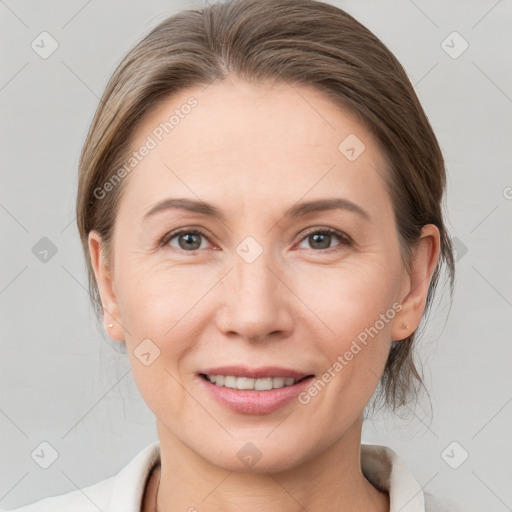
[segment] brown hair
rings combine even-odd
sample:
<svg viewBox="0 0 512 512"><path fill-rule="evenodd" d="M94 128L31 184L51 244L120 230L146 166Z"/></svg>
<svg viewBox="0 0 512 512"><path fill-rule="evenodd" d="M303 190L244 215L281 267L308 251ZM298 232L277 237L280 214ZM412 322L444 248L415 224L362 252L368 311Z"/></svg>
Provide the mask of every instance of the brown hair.
<svg viewBox="0 0 512 512"><path fill-rule="evenodd" d="M129 157L131 139L140 122L170 95L188 87L208 84L232 74L255 83L272 82L312 85L343 109L351 110L377 138L389 165L385 176L392 199L404 262L409 262L410 251L419 237L423 225L433 223L441 233L441 254L428 291L426 311L430 307L443 262L449 271L451 291L454 277L454 260L451 243L443 221L442 204L446 180L443 157L436 138L405 71L395 57L376 36L343 10L320 1L308 0L231 0L198 10L182 11L164 20L130 50L118 66L106 87L92 123L80 157L77 202L77 222L88 269L90 294L99 319L103 312L88 249L88 235L91 230L99 231L108 263L111 252L111 242L117 209L123 186L122 182L99 200L95 192L105 185ZM414 363L412 349L415 337L414 333L406 339L392 345L379 388L379 395L395 410L415 397L422 381Z"/></svg>

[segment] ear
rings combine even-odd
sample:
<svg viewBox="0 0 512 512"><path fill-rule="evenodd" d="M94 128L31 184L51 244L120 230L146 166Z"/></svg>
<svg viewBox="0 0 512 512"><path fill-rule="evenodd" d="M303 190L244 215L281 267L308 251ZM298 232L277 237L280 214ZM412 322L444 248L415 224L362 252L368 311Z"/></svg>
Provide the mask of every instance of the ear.
<svg viewBox="0 0 512 512"><path fill-rule="evenodd" d="M402 307L393 324L392 335L392 340L402 340L410 336L419 326L425 308L428 291L432 276L438 261L440 250L440 233L437 227L432 224L423 226L420 238L411 255L411 268L407 273L402 291Z"/></svg>
<svg viewBox="0 0 512 512"><path fill-rule="evenodd" d="M104 313L104 318L105 330L112 339L119 341L124 341L124 330L120 322L119 308L113 278L112 270L106 260L102 243L102 239L98 232L90 231L88 238L88 243L91 260L99 290ZM114 325L108 328L109 323Z"/></svg>

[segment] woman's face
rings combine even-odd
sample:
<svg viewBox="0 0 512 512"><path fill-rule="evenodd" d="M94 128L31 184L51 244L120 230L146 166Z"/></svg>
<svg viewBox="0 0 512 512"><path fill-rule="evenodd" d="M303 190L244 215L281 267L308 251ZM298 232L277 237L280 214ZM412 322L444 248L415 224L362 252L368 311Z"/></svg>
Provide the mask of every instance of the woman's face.
<svg viewBox="0 0 512 512"><path fill-rule="evenodd" d="M111 284L105 269L97 272L112 337L126 342L135 380L145 401L156 416L160 435L172 437L212 464L235 471L251 470L245 455L262 456L253 470L266 471L290 468L326 450L355 428L380 379L392 340L405 338L413 327L405 333L399 306L411 285L401 259L391 200L382 177L386 163L372 135L352 116L342 112L316 90L305 86L254 86L235 78L183 91L164 103L140 124L131 148L138 151L137 164L120 185L124 187L114 231ZM297 384L272 391L238 391L208 383L201 374L260 376L262 380L224 379L227 385L283 385L282 377L294 376L313 376ZM190 209L164 202L180 198ZM329 208L322 207L323 201L338 201ZM95 247L95 233L90 238L91 250Z"/></svg>

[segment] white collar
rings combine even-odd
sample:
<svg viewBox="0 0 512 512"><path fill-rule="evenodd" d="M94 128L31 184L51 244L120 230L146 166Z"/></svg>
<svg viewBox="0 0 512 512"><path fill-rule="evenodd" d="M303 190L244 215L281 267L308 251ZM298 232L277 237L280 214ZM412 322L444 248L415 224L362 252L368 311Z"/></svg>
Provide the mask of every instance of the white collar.
<svg viewBox="0 0 512 512"><path fill-rule="evenodd" d="M390 512L425 512L425 502L423 490L398 456L391 448L379 445L361 444L361 467L364 475L374 486L381 490L389 493L390 503Z"/></svg>

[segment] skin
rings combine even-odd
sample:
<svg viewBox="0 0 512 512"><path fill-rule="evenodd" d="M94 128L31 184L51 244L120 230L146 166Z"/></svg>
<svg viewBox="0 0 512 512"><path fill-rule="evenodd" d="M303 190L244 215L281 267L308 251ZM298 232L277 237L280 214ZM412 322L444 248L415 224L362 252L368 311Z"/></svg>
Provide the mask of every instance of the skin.
<svg viewBox="0 0 512 512"><path fill-rule="evenodd" d="M389 511L389 497L368 482L361 471L360 454L362 412L377 387L392 341L405 338L418 327L424 309L429 282L439 254L439 232L432 224L424 227L408 271L402 260L391 200L383 179L387 163L374 137L349 113L340 110L319 92L308 86L250 84L240 79L232 77L206 87L189 88L170 98L139 125L132 147L136 150L155 128L193 95L199 103L123 181L124 189L116 219L111 265L104 260L100 237L94 230L89 237L91 257L105 312L105 323L114 322L108 335L126 344L139 393L155 415L161 450L161 464L148 483L143 510L178 511L194 507L200 511L318 511ZM321 376L365 328L373 324L396 303L403 308L306 406L295 400L269 414L251 415L235 412L212 400L196 373L205 367L244 364L254 368L273 364ZM170 197L198 199L216 206L225 216L224 221L176 209L162 211L143 222L143 217L157 202ZM335 197L348 199L367 212L368 219L350 210L325 210L290 219L284 216L287 209L301 201ZM193 252L179 236L159 247L159 240L176 229L193 227L203 232ZM337 147L351 133L365 143L365 149L355 161L349 161ZM147 367L133 354L136 347L148 337L160 349L160 355ZM237 246L249 235L262 247L262 254L250 264L236 253ZM253 467L245 467L236 454L248 441L254 444L263 456ZM353 239L350 245L333 235L323 246L310 235L330 226Z"/></svg>

